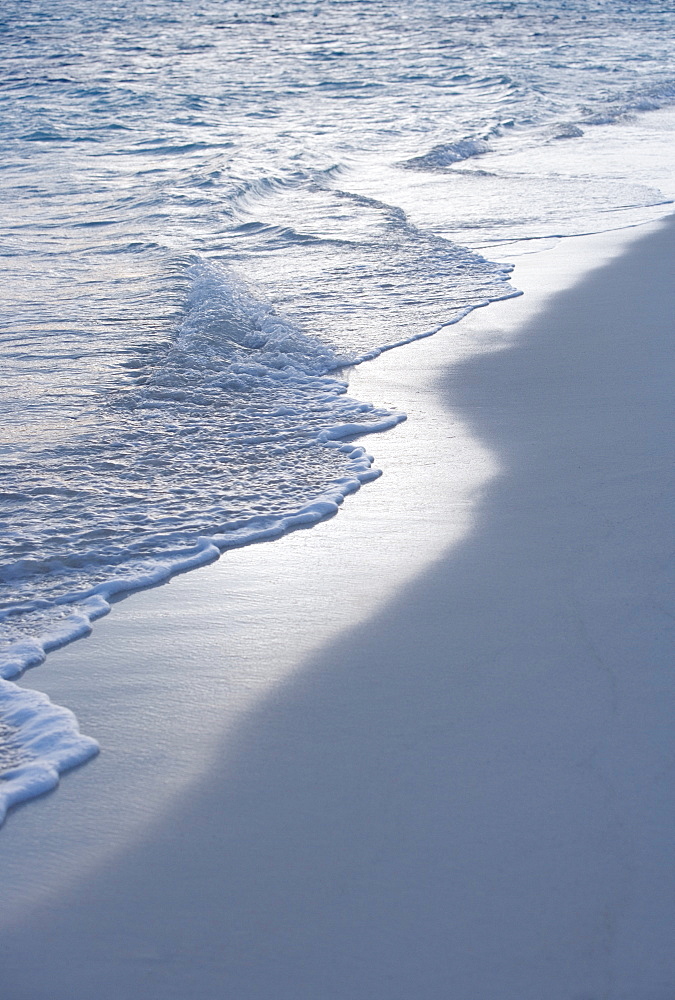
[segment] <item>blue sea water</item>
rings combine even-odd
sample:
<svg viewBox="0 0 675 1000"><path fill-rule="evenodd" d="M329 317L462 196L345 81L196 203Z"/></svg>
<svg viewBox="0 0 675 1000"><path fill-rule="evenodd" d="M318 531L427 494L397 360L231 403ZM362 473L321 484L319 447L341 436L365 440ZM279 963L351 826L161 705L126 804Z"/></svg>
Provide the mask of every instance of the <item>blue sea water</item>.
<svg viewBox="0 0 675 1000"><path fill-rule="evenodd" d="M68 712L9 682L51 649L86 633L113 597L212 559L228 547L275 536L334 513L344 497L378 474L354 434L388 428L404 417L349 397L346 371L380 352L452 324L477 307L515 293L504 248L510 241L634 224L659 211L665 196L633 169L555 170L559 149L571 161L589 137L609 128L618 137L642 113L675 104L675 8L653 0L618 3L605 0L489 0L299 0L119 0L4 0L0 17L1 379L2 541L0 581L0 808L55 783L59 771L97 751ZM445 206L442 226L435 212L410 212L404 192L428 183ZM513 156L530 154L530 169L513 170Z"/></svg>

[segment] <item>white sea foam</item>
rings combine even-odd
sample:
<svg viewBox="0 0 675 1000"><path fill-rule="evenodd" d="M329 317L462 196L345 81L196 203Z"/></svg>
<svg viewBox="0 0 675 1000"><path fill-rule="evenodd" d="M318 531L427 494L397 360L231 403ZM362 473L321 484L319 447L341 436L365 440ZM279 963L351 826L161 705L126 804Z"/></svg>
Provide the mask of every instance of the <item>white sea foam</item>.
<svg viewBox="0 0 675 1000"><path fill-rule="evenodd" d="M46 696L37 692L20 688L8 681L0 681L0 715L6 727L10 728L15 756L10 766L0 770L0 826L4 820L8 809L12 806L53 789L57 785L62 772L82 763L98 753L99 747L96 741L79 733L76 720L72 712L52 704Z"/></svg>
<svg viewBox="0 0 675 1000"><path fill-rule="evenodd" d="M295 529L308 526L336 513L346 496L380 475L379 470L373 468L373 458L361 447L341 443L342 439L369 432L388 429L404 418L402 414L387 414L374 423L348 423L327 428L317 436L321 444L338 450L346 459L344 475L333 483L331 487L296 511L277 516L260 515L227 524L227 530L205 537L199 537L194 545L176 549L162 559L154 559L145 570L110 579L82 591L68 592L54 599L53 608L77 606L77 612L69 614L44 633L10 643L0 657L0 677L12 678L43 662L48 653L90 633L93 621L110 612L110 602L120 596L165 582L174 575L210 563L227 549L276 538Z"/></svg>

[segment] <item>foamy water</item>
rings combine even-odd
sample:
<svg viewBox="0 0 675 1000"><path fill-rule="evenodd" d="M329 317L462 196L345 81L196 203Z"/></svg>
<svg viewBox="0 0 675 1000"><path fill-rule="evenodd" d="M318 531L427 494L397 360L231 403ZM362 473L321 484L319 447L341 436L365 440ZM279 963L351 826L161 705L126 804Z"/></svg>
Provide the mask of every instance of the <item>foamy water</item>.
<svg viewBox="0 0 675 1000"><path fill-rule="evenodd" d="M378 474L364 448L350 443L353 434L386 429L404 417L349 396L345 368L459 320L470 310L514 293L505 246L511 239L533 239L638 223L663 212L664 194L631 158L607 168L602 149L628 133L643 112L675 104L675 13L654 2L540 2L472 4L464 0L381 3L128 2L112 5L9 1L1 14L2 187L3 389L3 545L0 574L0 788L6 805L53 785L59 771L96 752L94 740L79 735L73 715L8 682L56 647L87 633L113 598L211 560L230 547L282 534L335 513L344 497Z"/></svg>

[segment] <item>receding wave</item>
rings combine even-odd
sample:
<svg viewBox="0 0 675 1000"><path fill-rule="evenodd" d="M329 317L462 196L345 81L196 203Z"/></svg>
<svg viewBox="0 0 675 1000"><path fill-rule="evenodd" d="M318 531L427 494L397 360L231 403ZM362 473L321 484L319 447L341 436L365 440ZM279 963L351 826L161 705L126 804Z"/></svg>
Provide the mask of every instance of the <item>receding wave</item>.
<svg viewBox="0 0 675 1000"><path fill-rule="evenodd" d="M183 321L172 344L138 360L132 384L107 396L105 432L78 437L76 452L70 442L39 455L23 471L24 489L7 499L11 525L15 525L0 572L0 614L5 629L0 674L8 678L41 661L47 651L89 631L91 621L106 611L111 597L165 580L174 573L210 561L226 548L277 535L335 512L345 495L376 475L363 448L340 443L343 438L392 426L403 417L348 398L345 381L332 373L340 360L326 344L303 333L242 282L218 266L196 261L189 267L192 288ZM53 516L44 522L45 503Z"/></svg>
<svg viewBox="0 0 675 1000"><path fill-rule="evenodd" d="M441 170L456 163L475 157L488 152L490 148L488 142L482 139L465 138L454 142L439 144L433 147L428 153L408 159L401 165L407 168L431 171Z"/></svg>

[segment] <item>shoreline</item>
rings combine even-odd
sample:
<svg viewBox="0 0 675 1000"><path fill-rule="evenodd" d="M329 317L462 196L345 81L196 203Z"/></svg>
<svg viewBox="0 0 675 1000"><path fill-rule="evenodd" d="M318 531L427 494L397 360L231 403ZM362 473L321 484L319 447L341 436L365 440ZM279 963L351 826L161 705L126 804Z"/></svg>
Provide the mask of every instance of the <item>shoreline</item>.
<svg viewBox="0 0 675 1000"><path fill-rule="evenodd" d="M551 250L515 256L514 285L532 284L524 296L492 304L432 337L382 355L350 374L350 395L408 411L406 424L359 440L386 475L346 502L338 517L273 542L227 553L217 563L123 602L86 639L55 653L20 682L75 710L82 731L102 742L101 758L66 776L57 792L12 811L3 829L3 964L13 998L132 997L140 976L164 997L259 997L372 996L445 996L452 976L456 996L569 999L571 987L629 1000L675 977L667 949L646 948L656 969L651 980L611 978L639 949L622 938L616 911L628 890L615 873L636 864L620 826L622 770L604 774L598 729L611 734L621 765L636 723L620 697L630 675L605 665L622 655L602 598L633 579L621 553L645 561L647 529L602 547L627 511L635 521L642 468L623 479L614 421L629 407L633 463L650 437L635 438L634 420L666 373L662 350L635 383L608 348L620 346L635 364L640 358L624 305L612 301L656 246L672 239L674 220L635 231L567 239ZM529 834L506 800L506 788L537 820ZM566 833L554 866L547 808ZM583 420L616 454L584 448ZM652 303L652 327L671 321L664 293ZM668 901L638 931L658 935L657 914L667 934ZM507 841L508 859L489 832L495 812ZM420 958L406 966L403 956L422 929ZM574 684L555 673L561 660L573 664ZM600 903L613 910L614 932L601 922ZM580 902L587 908L576 932L569 915ZM513 714L532 728L522 735L506 724ZM663 673L657 680L664 703L674 693ZM650 595L656 586L646 567L638 582ZM620 485L618 499L603 493L604 477ZM527 775L547 801L527 799ZM537 596L548 631L531 620ZM593 820L583 838L578 806ZM472 821L454 824L449 803ZM593 611L580 629L582 597ZM474 631L478 612L486 615L483 631ZM339 970L334 983L325 984L327 968ZM525 700L515 703L506 675ZM27 954L37 951L39 962L27 969ZM568 410L581 385L577 415ZM647 418L668 417L653 404ZM651 714L659 707L638 690ZM618 570L603 582L599 567ZM578 808L565 815L565 795ZM519 892L530 904L512 908ZM447 681L449 649L456 662ZM652 514L663 496L651 493ZM636 619L629 637L639 645ZM604 386L602 364L614 379Z"/></svg>

